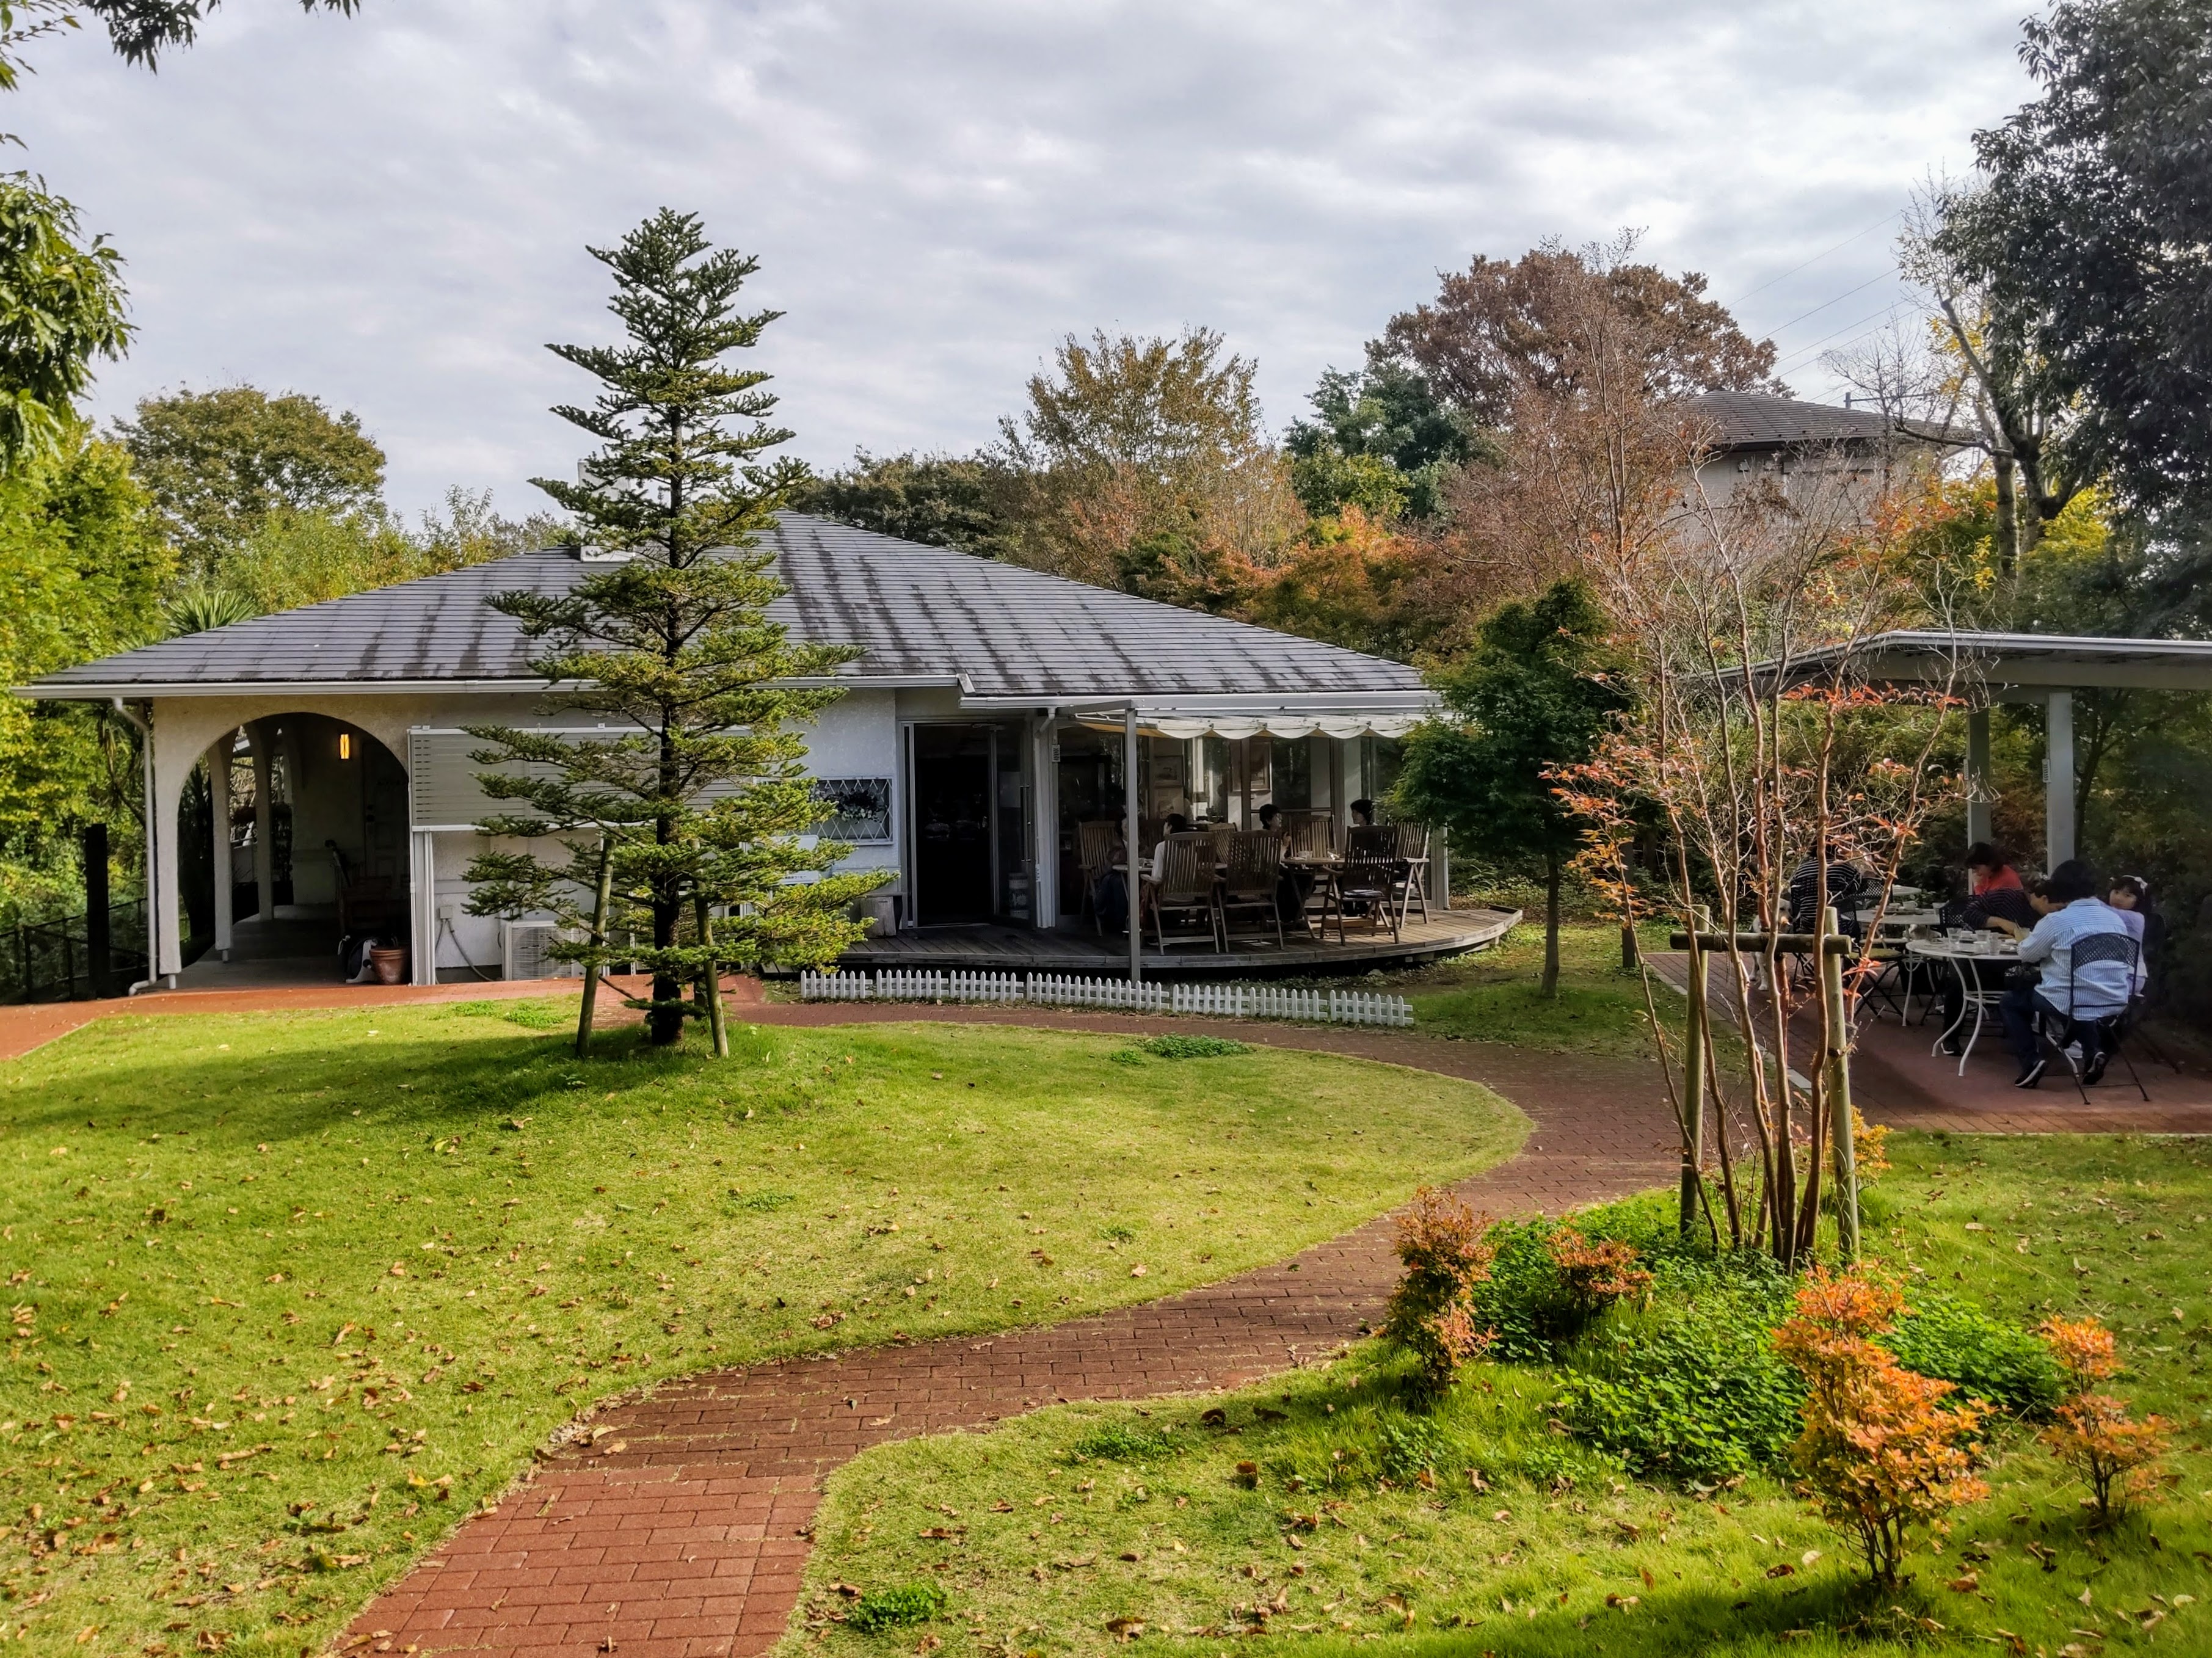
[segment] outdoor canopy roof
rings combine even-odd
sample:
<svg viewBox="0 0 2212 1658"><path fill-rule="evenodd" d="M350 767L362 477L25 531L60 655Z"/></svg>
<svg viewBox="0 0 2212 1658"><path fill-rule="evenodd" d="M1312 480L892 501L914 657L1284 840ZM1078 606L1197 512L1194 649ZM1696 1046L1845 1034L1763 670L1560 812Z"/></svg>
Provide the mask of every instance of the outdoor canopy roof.
<svg viewBox="0 0 2212 1658"><path fill-rule="evenodd" d="M2182 690L2212 689L2212 641L1943 630L1899 630L1799 657L1790 665L1790 679L1799 683L1828 672L1848 651L1854 676L1872 683L1899 684L1954 683L1965 692L1983 686L1999 700L2020 700L2004 695L2015 688L2038 700L2051 689L2131 688ZM1779 665L1771 661L1753 667L1754 677L1771 681Z"/></svg>
<svg viewBox="0 0 2212 1658"><path fill-rule="evenodd" d="M1129 706L1133 706L1141 735L1182 740L1212 735L1231 740L1266 734L1291 739L1316 733L1345 739L1370 734L1394 738L1404 736L1432 711L1431 698L1411 695L1389 706L1372 706L1374 699L1360 698L1361 706L1336 708L1316 706L1241 708L1217 704L1202 707L1137 701L1119 710L1085 708L1075 712L1083 724L1103 731L1124 731Z"/></svg>
<svg viewBox="0 0 2212 1658"><path fill-rule="evenodd" d="M1134 698L1169 721L1231 717L1289 733L1277 720L1307 720L1303 730L1333 729L1323 721L1358 721L1346 729L1382 730L1434 704L1410 665L946 549L920 545L801 514L783 513L762 538L789 592L769 612L802 641L859 646L862 655L836 677L854 688L956 688L966 708L1121 708ZM313 692L538 691L545 688L519 625L484 601L507 589L563 593L598 568L564 550L525 554L172 640L62 671L20 690L31 697L84 699Z"/></svg>

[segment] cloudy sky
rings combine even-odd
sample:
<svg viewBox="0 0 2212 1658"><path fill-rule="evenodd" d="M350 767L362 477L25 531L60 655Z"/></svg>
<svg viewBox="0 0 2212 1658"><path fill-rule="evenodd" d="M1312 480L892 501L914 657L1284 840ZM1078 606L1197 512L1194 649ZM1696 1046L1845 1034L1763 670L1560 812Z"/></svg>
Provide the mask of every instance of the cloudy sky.
<svg viewBox="0 0 2212 1658"><path fill-rule="evenodd" d="M835 465L854 449L963 448L987 440L1058 336L1097 326L1151 332L1207 324L1257 361L1270 422L1293 419L1322 367L1358 362L1361 342L1476 252L1511 257L1549 235L1579 243L1636 226L1658 263L1704 271L1753 332L1774 336L1801 396L1834 392L1820 358L1894 313L1893 216L1930 169L1964 170L1972 136L2027 94L2013 50L2027 0L366 0L357 17L303 16L291 0L228 0L198 44L149 76L112 58L98 29L33 48L39 68L4 112L33 167L125 251L139 337L128 361L103 372L97 407L115 416L150 390L246 380L353 408L390 452L394 504L429 506L452 484L492 490L511 512L535 505L529 475L568 471L585 445L544 409L588 390L542 343L605 337L605 282L586 253L664 203L702 212L714 237L759 254L758 301L787 312L760 349L807 459Z"/></svg>

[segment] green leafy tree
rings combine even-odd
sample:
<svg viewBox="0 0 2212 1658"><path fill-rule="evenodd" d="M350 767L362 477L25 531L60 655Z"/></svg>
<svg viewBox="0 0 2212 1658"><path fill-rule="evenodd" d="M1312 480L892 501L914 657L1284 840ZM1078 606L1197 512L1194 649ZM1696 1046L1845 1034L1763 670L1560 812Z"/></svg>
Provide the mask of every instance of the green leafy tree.
<svg viewBox="0 0 2212 1658"><path fill-rule="evenodd" d="M154 69L163 49L188 46L196 39L198 25L218 7L222 0L0 0L0 90L13 89L28 64L21 50L32 41L80 27L80 15L88 15L106 27L114 50L128 62ZM361 0L299 0L303 11L328 10L349 15L357 9Z"/></svg>
<svg viewBox="0 0 2212 1658"><path fill-rule="evenodd" d="M797 461L761 459L791 434L766 422L775 402L763 373L726 367L727 354L753 346L777 312L738 313L734 301L758 261L710 245L696 216L661 209L610 250L590 250L613 271L624 344L550 348L602 383L592 406L555 410L601 441L578 482L534 480L579 521L586 549L605 560L563 595L510 591L490 601L544 647L533 665L556 689L549 709L600 716L626 734L601 742L490 726L476 728L488 793L518 807L482 825L490 835L562 835L567 859L550 863L531 851L488 850L471 862L472 914L550 913L580 934L554 950L587 974L578 1045L588 1041L596 975L611 960L635 960L652 975L651 996L639 1001L655 1045L678 1043L687 1015L705 1015L724 1053L720 981L722 968L830 962L861 934L850 907L882 877L829 873L850 848L804 838L823 816L799 764L805 748L791 726L815 717L841 693L818 684L859 653L851 647L793 642L765 610L784 590L756 538L805 471ZM609 935L635 931L650 944L613 945Z"/></svg>
<svg viewBox="0 0 2212 1658"><path fill-rule="evenodd" d="M58 447L0 476L0 683L18 684L77 662L147 642L164 632L158 598L172 565L156 520L119 447L98 440L82 421L64 429ZM0 917L65 908L76 890L75 832L87 823L108 823L117 851L127 857L137 845L136 741L127 723L94 704L29 702L0 698Z"/></svg>
<svg viewBox="0 0 2212 1658"><path fill-rule="evenodd" d="M14 466L29 457L58 452L75 426L75 402L89 387L95 358L119 359L130 338L118 255L101 236L82 242L74 207L23 173L0 175L0 468Z"/></svg>
<svg viewBox="0 0 2212 1658"><path fill-rule="evenodd" d="M2201 320L2212 307L2212 196L2205 189L2208 83L2212 83L2212 0L2064 0L2025 24L2021 58L2043 94L1974 141L1987 187L1948 202L1936 244L1964 280L1976 283L2011 333L2045 404L2078 396L2083 407L2066 443L2077 477L2109 476L2123 504L2160 513L2182 508L2200 518L2212 509L2212 349Z"/></svg>
<svg viewBox="0 0 2212 1658"><path fill-rule="evenodd" d="M1446 827L1455 846L1500 862L1541 861L1547 893L1544 995L1557 994L1561 872L1581 842L1581 828L1553 792L1558 769L1588 762L1613 717L1628 704L1613 676L1607 621L1586 588L1576 580L1561 580L1532 601L1504 604L1482 623L1475 647L1465 658L1431 676L1449 717L1419 726L1408 739L1393 799L1401 815Z"/></svg>
<svg viewBox="0 0 2212 1658"><path fill-rule="evenodd" d="M904 454L879 458L858 450L850 465L828 476L811 478L794 490L792 504L798 509L899 538L996 558L1011 549L1013 481L1003 465L988 455Z"/></svg>
<svg viewBox="0 0 2212 1658"><path fill-rule="evenodd" d="M1285 438L1294 485L1305 507L1317 517L1336 515L1347 504L1380 522L1402 514L1417 519L1433 517L1442 507L1440 485L1451 471L1486 452L1469 420L1443 400L1423 372L1392 359L1380 343L1370 343L1364 371L1326 370L1310 400L1317 419L1292 422Z"/></svg>
<svg viewBox="0 0 2212 1658"><path fill-rule="evenodd" d="M252 386L238 385L202 392L186 389L140 401L135 420L118 422L115 429L158 506L191 574L219 580L227 560L274 524L309 518L339 519L380 507L386 456L351 411L331 412L318 398L295 392L272 397Z"/></svg>

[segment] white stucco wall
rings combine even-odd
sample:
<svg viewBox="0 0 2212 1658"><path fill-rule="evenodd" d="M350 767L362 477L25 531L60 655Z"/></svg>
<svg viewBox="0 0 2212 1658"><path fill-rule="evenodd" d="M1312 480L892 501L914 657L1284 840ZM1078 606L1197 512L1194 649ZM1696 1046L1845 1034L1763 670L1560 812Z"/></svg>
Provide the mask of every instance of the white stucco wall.
<svg viewBox="0 0 2212 1658"><path fill-rule="evenodd" d="M320 714L367 732L407 766L410 730L494 723L526 727L574 726L577 718L546 713L536 695L459 693L424 695L350 695L157 698L152 706L155 835L154 854L157 974L181 971L177 820L182 790L192 768L216 740L243 725L295 714ZM486 841L471 831L414 832L413 932L417 941L436 938L435 950L414 964L417 983L476 969L497 974L502 961L501 922L466 914L469 889L463 872ZM902 821L896 693L864 690L842 698L804 733L808 744L807 770L823 777L881 776L894 779L894 823ZM297 850L322 845L318 818L329 781L319 767L295 765L295 897L301 903L327 902L332 896L325 864ZM890 841L856 847L848 868L897 867L900 842L896 834ZM550 840L539 848L550 855L559 848Z"/></svg>

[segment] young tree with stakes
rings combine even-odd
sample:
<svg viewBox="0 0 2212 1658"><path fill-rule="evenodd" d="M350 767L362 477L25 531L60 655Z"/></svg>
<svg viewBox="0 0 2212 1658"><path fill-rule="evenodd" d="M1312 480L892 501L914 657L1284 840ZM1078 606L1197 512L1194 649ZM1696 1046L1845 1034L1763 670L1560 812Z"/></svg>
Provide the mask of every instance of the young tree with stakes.
<svg viewBox="0 0 2212 1658"><path fill-rule="evenodd" d="M489 847L470 864L472 914L550 914L568 934L549 952L586 969L578 1051L589 1041L598 977L611 961L636 962L653 975L650 996L629 1004L643 1011L655 1046L678 1043L687 1016L708 1019L717 1054L727 1054L719 981L726 968L826 963L860 935L849 908L881 875L829 873L849 847L800 840L823 816L799 764L805 745L790 727L811 720L842 693L823 683L859 653L849 647L793 642L765 610L784 590L755 539L805 470L796 460L758 459L792 434L765 422L775 403L763 373L724 367L726 353L751 347L778 312L737 313L733 301L758 261L708 243L696 216L661 209L610 250L591 250L616 276L612 309L629 335L623 345L550 347L602 382L593 406L554 410L602 441L577 482L532 480L579 520L581 543L600 563L563 594L514 590L489 601L544 647L532 665L556 689L549 712L595 716L621 732L605 740L489 726L471 727L485 793L517 808L479 825L490 836L562 836L567 859L549 863L531 851Z"/></svg>

